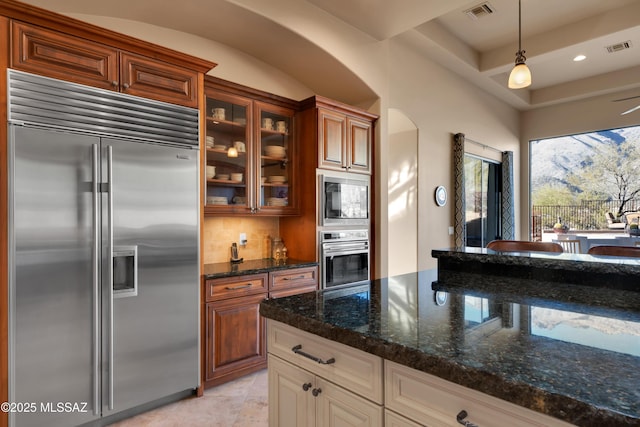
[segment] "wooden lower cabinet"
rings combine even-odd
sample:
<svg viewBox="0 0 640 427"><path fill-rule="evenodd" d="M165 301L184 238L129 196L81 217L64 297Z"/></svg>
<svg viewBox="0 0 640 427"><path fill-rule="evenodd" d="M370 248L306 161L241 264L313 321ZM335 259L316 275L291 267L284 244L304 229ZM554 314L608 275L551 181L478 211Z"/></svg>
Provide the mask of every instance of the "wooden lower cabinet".
<svg viewBox="0 0 640 427"><path fill-rule="evenodd" d="M205 382L209 386L226 382L236 378L266 367L265 320L259 315L259 305L266 296L266 293L208 303L206 307L206 345L205 356L206 364Z"/></svg>
<svg viewBox="0 0 640 427"><path fill-rule="evenodd" d="M203 301L203 378L202 384L204 388L218 385L267 367L266 344L266 320L260 316L259 309L260 303L268 296L273 298L292 295L316 290L318 285L318 266L296 268L256 274L204 280Z"/></svg>
<svg viewBox="0 0 640 427"><path fill-rule="evenodd" d="M273 355L269 355L269 370L268 374L269 388L269 425L274 427L289 426L305 426L309 427L320 426L383 426L383 408L353 393L293 364L288 363Z"/></svg>

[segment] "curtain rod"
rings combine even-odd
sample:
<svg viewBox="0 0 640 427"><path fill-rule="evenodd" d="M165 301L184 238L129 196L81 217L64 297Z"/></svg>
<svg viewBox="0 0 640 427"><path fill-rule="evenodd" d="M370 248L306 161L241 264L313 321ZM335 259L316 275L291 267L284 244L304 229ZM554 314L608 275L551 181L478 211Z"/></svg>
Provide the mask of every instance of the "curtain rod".
<svg viewBox="0 0 640 427"><path fill-rule="evenodd" d="M465 137L465 141L467 141L475 144L480 146L485 149L490 149L500 153L503 153L503 151L492 147L474 140Z"/></svg>

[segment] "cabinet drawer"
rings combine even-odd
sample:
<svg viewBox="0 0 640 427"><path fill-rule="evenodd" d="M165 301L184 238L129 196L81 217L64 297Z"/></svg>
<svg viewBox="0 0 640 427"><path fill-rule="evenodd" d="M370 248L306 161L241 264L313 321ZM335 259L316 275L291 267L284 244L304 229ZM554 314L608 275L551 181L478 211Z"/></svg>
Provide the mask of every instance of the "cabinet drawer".
<svg viewBox="0 0 640 427"><path fill-rule="evenodd" d="M311 334L273 320L269 320L267 328L268 338L267 345L268 351L336 384L344 387L374 402L382 404L383 399L382 372L383 360L379 357L345 345ZM332 363L324 364L307 357L312 356L320 359L325 362L335 359ZM294 352L294 348L298 348L298 353Z"/></svg>
<svg viewBox="0 0 640 427"><path fill-rule="evenodd" d="M317 286L318 282L317 267L307 267L303 268L300 268L288 270L276 271L270 273L269 291L278 291L291 288L300 287L307 287L310 285Z"/></svg>
<svg viewBox="0 0 640 427"><path fill-rule="evenodd" d="M480 426L567 427L572 425L563 421L528 409L442 379L432 375L389 361L385 361L385 407L428 426L457 425L456 416L464 409L468 414L465 420Z"/></svg>
<svg viewBox="0 0 640 427"><path fill-rule="evenodd" d="M318 289L316 284L312 284L310 285L281 289L281 290L269 292L269 298L275 299L295 295L312 292L314 292Z"/></svg>
<svg viewBox="0 0 640 427"><path fill-rule="evenodd" d="M20 70L110 90L117 90L119 77L118 64L118 50L83 39L48 30L16 21L12 25L12 44L11 67Z"/></svg>
<svg viewBox="0 0 640 427"><path fill-rule="evenodd" d="M219 300L241 296L267 292L267 273L259 274L206 280L205 285L205 300L206 302Z"/></svg>

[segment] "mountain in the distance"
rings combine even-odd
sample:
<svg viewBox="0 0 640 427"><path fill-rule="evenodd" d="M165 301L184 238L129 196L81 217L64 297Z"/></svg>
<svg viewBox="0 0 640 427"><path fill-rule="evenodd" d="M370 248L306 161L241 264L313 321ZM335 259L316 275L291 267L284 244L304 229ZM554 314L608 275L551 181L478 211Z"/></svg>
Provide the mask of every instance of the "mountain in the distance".
<svg viewBox="0 0 640 427"><path fill-rule="evenodd" d="M531 167L531 192L545 184L565 184L567 175L572 171L585 167L587 159L593 154L597 146L604 144L619 144L625 141L634 141L640 145L640 126L595 132L531 141L530 161Z"/></svg>

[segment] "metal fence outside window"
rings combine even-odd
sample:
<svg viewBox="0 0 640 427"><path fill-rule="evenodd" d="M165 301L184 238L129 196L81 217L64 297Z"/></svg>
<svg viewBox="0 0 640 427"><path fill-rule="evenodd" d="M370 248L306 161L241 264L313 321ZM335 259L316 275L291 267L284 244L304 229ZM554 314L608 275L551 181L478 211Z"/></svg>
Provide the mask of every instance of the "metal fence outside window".
<svg viewBox="0 0 640 427"><path fill-rule="evenodd" d="M532 208L532 215L534 223L544 229L550 229L561 218L562 223L568 225L571 229L578 230L607 230L607 224L606 213L611 212L615 215L618 211L620 205L620 201L590 200L584 201L578 205L556 205L544 206L534 205ZM640 198L626 203L624 207L624 211L633 211L640 210Z"/></svg>

